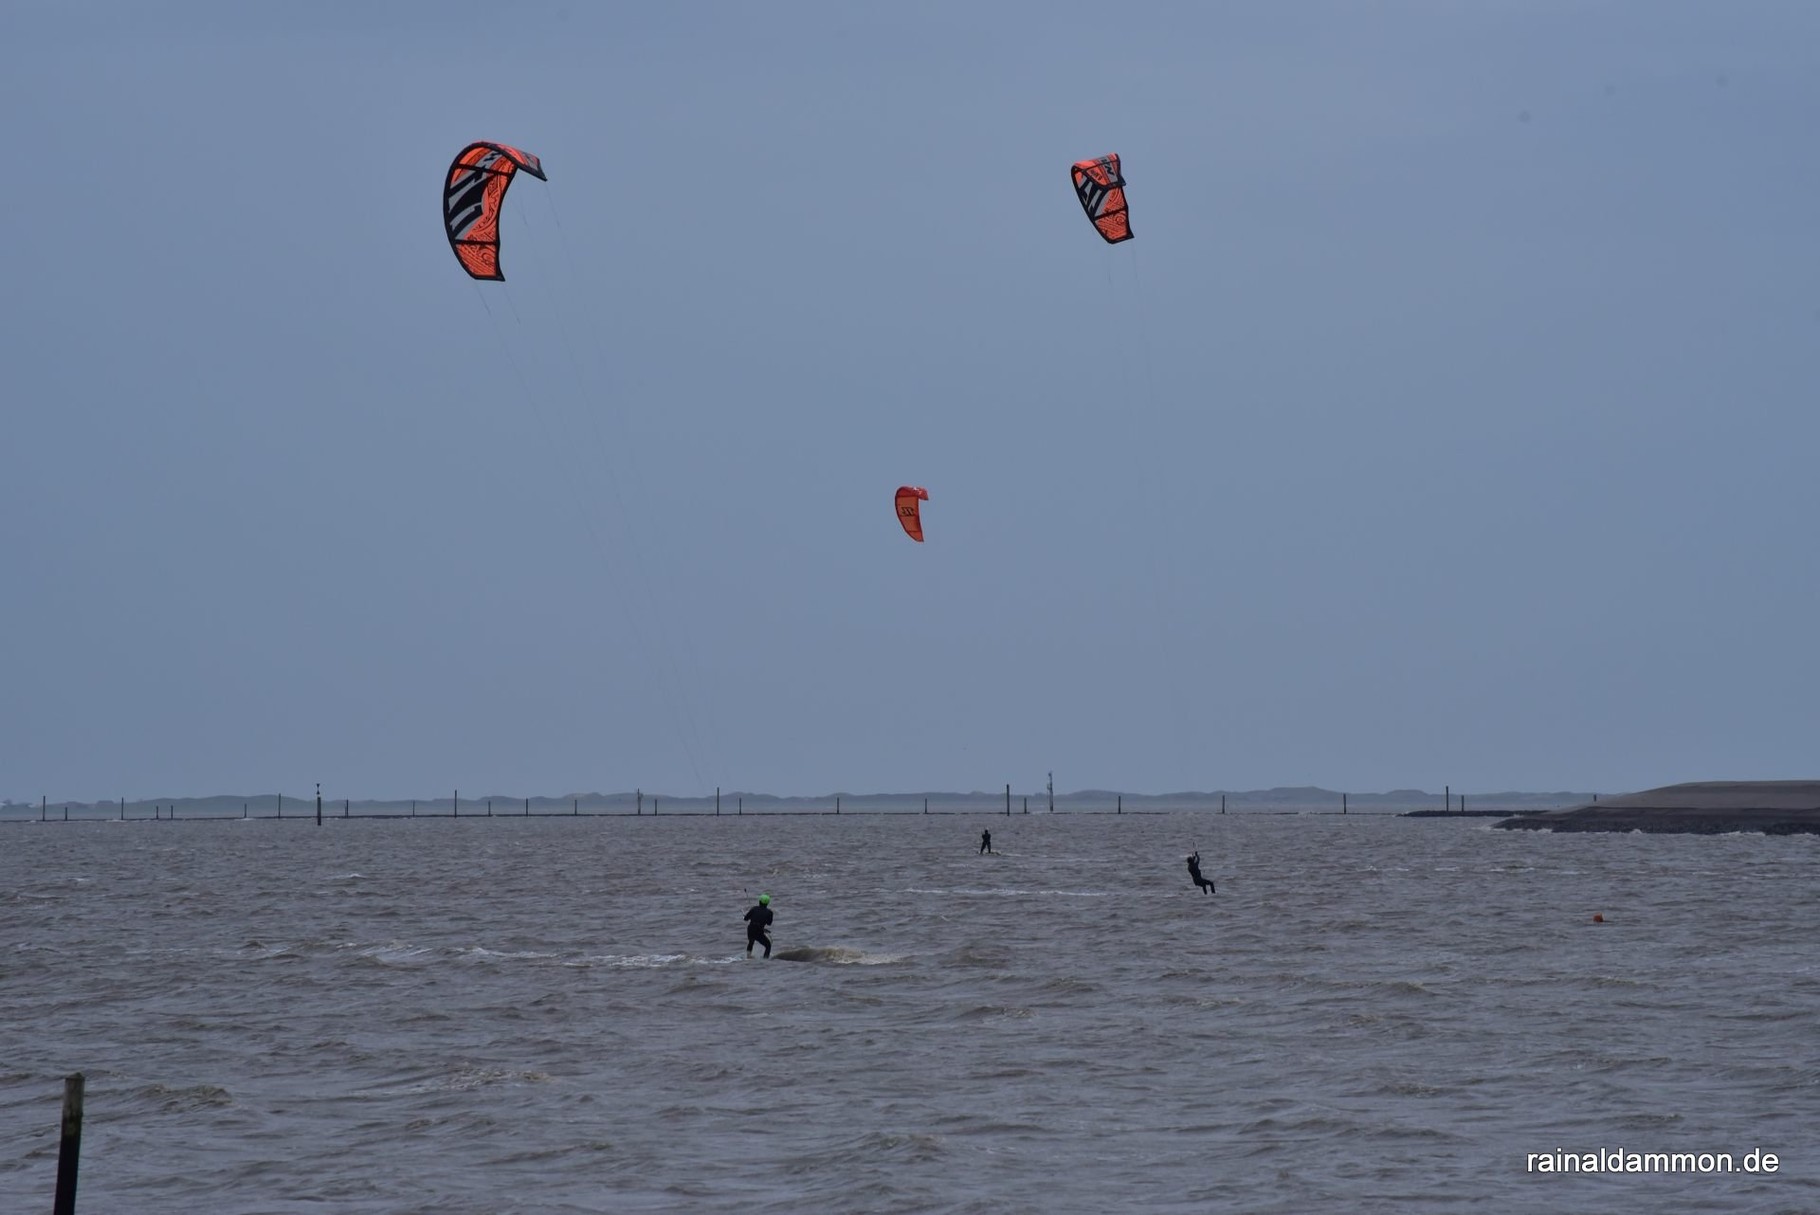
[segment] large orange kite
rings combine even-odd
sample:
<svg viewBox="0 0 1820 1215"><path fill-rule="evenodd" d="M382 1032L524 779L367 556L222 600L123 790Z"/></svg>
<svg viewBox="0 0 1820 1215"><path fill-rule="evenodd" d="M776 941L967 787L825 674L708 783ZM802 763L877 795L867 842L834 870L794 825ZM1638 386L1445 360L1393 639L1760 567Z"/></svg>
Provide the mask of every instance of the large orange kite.
<svg viewBox="0 0 1820 1215"><path fill-rule="evenodd" d="M450 245L463 268L475 279L504 280L499 265L499 216L506 192L519 168L547 182L538 157L505 144L475 141L463 149L450 165L443 192L445 226Z"/></svg>
<svg viewBox="0 0 1820 1215"><path fill-rule="evenodd" d="M1117 243L1132 238L1125 195L1125 181L1121 174L1120 158L1116 153L1098 158L1077 162L1072 166L1071 175L1077 196L1087 216L1107 243Z"/></svg>

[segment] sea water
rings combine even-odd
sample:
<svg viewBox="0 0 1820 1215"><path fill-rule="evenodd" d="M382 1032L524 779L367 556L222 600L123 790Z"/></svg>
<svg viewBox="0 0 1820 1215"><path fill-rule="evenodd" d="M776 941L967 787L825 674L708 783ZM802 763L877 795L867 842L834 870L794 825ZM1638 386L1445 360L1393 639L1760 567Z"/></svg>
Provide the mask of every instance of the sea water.
<svg viewBox="0 0 1820 1215"><path fill-rule="evenodd" d="M0 825L0 1212L48 1211L55 1185L62 1078L87 1076L78 1210L121 1213L880 1212L1560 1212L1820 1211L1820 839L1505 833L1487 822L1352 815L962 815L103 822ZM761 891L773 895L775 956L747 960L741 916ZM1687 1167L1624 1172L1627 1154L1687 1158ZM1183 858L1197 849L1216 895L1191 885ZM976 852L987 827L999 856Z"/></svg>

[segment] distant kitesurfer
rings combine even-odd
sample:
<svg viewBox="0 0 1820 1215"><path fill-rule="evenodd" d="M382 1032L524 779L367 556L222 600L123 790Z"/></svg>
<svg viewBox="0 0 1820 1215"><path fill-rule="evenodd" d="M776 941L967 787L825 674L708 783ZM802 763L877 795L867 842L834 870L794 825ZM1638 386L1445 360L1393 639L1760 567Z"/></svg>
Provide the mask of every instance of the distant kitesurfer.
<svg viewBox="0 0 1820 1215"><path fill-rule="evenodd" d="M982 833L979 854L985 854L992 853L990 830L983 830Z"/></svg>
<svg viewBox="0 0 1820 1215"><path fill-rule="evenodd" d="M1198 850L1186 858L1187 868L1192 881L1206 893L1214 893L1214 882L1203 877L1199 867L1200 861Z"/></svg>
<svg viewBox="0 0 1820 1215"><path fill-rule="evenodd" d="M764 945L764 957L768 958L771 954L772 943L766 932L775 915L769 907L771 897L767 892L759 896L757 905L747 911L743 917L747 924L747 939L746 953L750 957L754 943Z"/></svg>

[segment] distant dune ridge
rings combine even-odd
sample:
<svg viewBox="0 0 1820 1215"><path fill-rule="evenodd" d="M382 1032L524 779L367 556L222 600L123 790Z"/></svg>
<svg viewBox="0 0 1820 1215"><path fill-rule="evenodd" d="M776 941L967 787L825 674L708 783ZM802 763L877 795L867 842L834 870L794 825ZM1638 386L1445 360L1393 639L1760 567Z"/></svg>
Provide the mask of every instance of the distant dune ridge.
<svg viewBox="0 0 1820 1215"><path fill-rule="evenodd" d="M1499 828L1573 832L1610 832L1639 831L1657 833L1715 834L1735 832L1761 832L1769 834L1820 834L1820 780L1812 781L1717 781L1684 783L1609 798L1564 809L1527 813L1494 824Z"/></svg>

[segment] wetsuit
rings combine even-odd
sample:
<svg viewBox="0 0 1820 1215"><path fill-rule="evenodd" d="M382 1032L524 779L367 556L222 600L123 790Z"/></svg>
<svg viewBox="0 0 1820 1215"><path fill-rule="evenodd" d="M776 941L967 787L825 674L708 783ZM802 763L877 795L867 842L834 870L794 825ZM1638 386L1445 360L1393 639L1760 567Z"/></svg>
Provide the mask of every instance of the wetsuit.
<svg viewBox="0 0 1820 1215"><path fill-rule="evenodd" d="M979 852L983 854L991 852L991 839L989 830L982 832L982 837Z"/></svg>
<svg viewBox="0 0 1820 1215"><path fill-rule="evenodd" d="M768 906L760 904L748 910L743 917L747 923L747 940L746 953L750 955L754 944L762 944L764 948L764 956L768 958L771 953L772 943L766 932L773 919L773 913Z"/></svg>
<svg viewBox="0 0 1820 1215"><path fill-rule="evenodd" d="M1198 851L1187 858L1187 866L1192 881L1206 893L1214 893L1214 883L1204 878L1200 873Z"/></svg>

